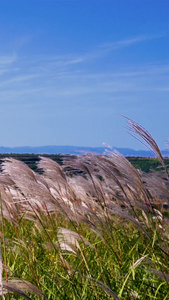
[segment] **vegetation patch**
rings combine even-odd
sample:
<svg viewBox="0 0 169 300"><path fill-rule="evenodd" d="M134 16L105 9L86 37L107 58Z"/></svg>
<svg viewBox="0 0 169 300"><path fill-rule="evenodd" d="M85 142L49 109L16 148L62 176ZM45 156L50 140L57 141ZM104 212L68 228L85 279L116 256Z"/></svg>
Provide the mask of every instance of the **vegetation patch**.
<svg viewBox="0 0 169 300"><path fill-rule="evenodd" d="M35 171L22 161L12 157L7 157L2 160L0 177L1 205L0 233L1 237L0 254L0 294L3 299L116 299L169 299L169 250L168 246L169 232L169 223L168 212L169 194L168 190L169 180L167 165L161 154L157 145L148 132L136 123L129 119L129 127L144 139L154 151L164 171L152 171L147 174L131 164L131 160L124 157L116 151L111 150L105 156L92 154L62 157L61 164L46 156L38 157L37 168L40 172Z"/></svg>

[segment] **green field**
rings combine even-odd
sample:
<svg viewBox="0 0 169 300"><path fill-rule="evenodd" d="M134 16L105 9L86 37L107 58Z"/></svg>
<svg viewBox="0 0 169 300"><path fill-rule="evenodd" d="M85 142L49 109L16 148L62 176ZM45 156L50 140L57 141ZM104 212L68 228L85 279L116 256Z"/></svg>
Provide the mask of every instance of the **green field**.
<svg viewBox="0 0 169 300"><path fill-rule="evenodd" d="M127 157L127 158L135 168L139 169L147 173L155 170L158 171L161 169L161 165L158 159L156 158L135 157ZM32 170L37 171L37 163L39 160L39 155L35 154L0 154L0 163L5 158L11 157L19 160L22 161L28 165ZM55 161L59 164L62 165L63 160L69 157L69 155L59 154L44 154L46 155L42 155L42 156L50 158ZM169 158L165 158L164 160L166 165L169 165ZM75 158L77 156L73 155L70 155L71 158Z"/></svg>

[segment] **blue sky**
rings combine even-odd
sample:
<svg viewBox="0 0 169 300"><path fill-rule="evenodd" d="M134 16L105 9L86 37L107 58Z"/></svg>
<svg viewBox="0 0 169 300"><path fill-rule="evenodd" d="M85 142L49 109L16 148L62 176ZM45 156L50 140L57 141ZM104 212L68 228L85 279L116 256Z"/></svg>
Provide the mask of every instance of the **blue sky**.
<svg viewBox="0 0 169 300"><path fill-rule="evenodd" d="M135 149L145 149L143 145L129 135L126 128L126 120L120 115L124 115L135 120L147 129L155 138L161 149L165 149L169 134L169 1L159 0L75 0L58 0L0 0L0 129L0 146L9 146L71 145L84 146L102 146L103 142L115 147L127 147Z"/></svg>

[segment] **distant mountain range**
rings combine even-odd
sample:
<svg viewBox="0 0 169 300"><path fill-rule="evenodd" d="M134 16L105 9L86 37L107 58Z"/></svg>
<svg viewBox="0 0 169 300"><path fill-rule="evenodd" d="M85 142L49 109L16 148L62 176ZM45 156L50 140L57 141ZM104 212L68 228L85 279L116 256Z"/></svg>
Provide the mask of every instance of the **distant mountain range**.
<svg viewBox="0 0 169 300"><path fill-rule="evenodd" d="M0 147L0 153L3 154L8 154L12 153L21 154L68 154L84 154L84 152L93 152L101 154L105 153L105 151L106 147L90 147L70 146L45 146L33 147L25 146L23 147ZM141 150L135 150L128 148L113 148L115 149L125 156L146 157L154 157L154 155L151 151ZM165 150L160 151L162 152L163 156L167 156L169 155L169 151Z"/></svg>

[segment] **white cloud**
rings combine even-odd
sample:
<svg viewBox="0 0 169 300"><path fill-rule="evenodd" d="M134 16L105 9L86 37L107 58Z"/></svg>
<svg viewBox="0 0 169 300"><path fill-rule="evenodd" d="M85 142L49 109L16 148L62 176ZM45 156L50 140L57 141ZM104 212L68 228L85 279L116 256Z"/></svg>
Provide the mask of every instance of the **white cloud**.
<svg viewBox="0 0 169 300"><path fill-rule="evenodd" d="M102 50L98 47L93 53L91 52L80 54L52 55L43 55L21 56L13 54L4 56L0 55L0 73L1 101L14 101L19 102L30 101L30 103L41 99L45 101L49 101L54 98L56 102L69 100L83 102L85 98L91 103L96 98L100 99L103 98L102 102L104 102L104 98L111 99L117 99L117 94L124 102L124 97L132 96L139 93L159 91L160 92L168 92L169 70L169 62L163 62L140 64L125 65L119 69L118 64L114 67L114 71L104 71L98 68L98 62L93 61L92 69L89 59L101 59L101 55L105 54L107 50L115 49L118 47L125 47L134 44L163 36L146 36L138 36L131 39L125 39L115 42L103 45Z"/></svg>
<svg viewBox="0 0 169 300"><path fill-rule="evenodd" d="M5 92L8 99L12 98L13 102L16 96L16 101L18 101L18 97L22 97L23 101L28 99L30 92L33 97L30 101L38 101L37 98L46 99L55 99L59 102L68 99L80 99L77 101L84 101L85 96L87 101L88 97L93 97L94 100L97 97L117 97L117 93L123 97L123 93L133 93L140 92L140 93L157 91L168 91L169 71L169 66L168 62L165 64L149 64L133 66L129 68L123 67L122 71L106 72L90 71L81 69L74 64L66 65L64 63L59 65L52 64L51 61L55 62L58 58L53 58L49 59L48 57L42 61L35 60L33 64L27 62L27 65L20 66L16 72L9 74L8 78L1 76L0 84L1 90L1 95L5 100ZM26 98L23 98L24 94Z"/></svg>
<svg viewBox="0 0 169 300"><path fill-rule="evenodd" d="M0 81L0 87L9 86L15 84L19 84L25 82L31 82L31 80L39 76L36 74L32 74L24 75L26 74L22 74L20 75L15 75L12 77L6 80L4 80Z"/></svg>
<svg viewBox="0 0 169 300"><path fill-rule="evenodd" d="M161 38L165 37L167 35L162 34L160 35L139 35L132 38L124 39L103 44L100 47L106 50L117 50L115 49L131 46L135 44L150 40Z"/></svg>
<svg viewBox="0 0 169 300"><path fill-rule="evenodd" d="M17 57L17 55L15 54L12 54L8 55L0 55L0 67L7 65L11 65L12 64L16 61Z"/></svg>

